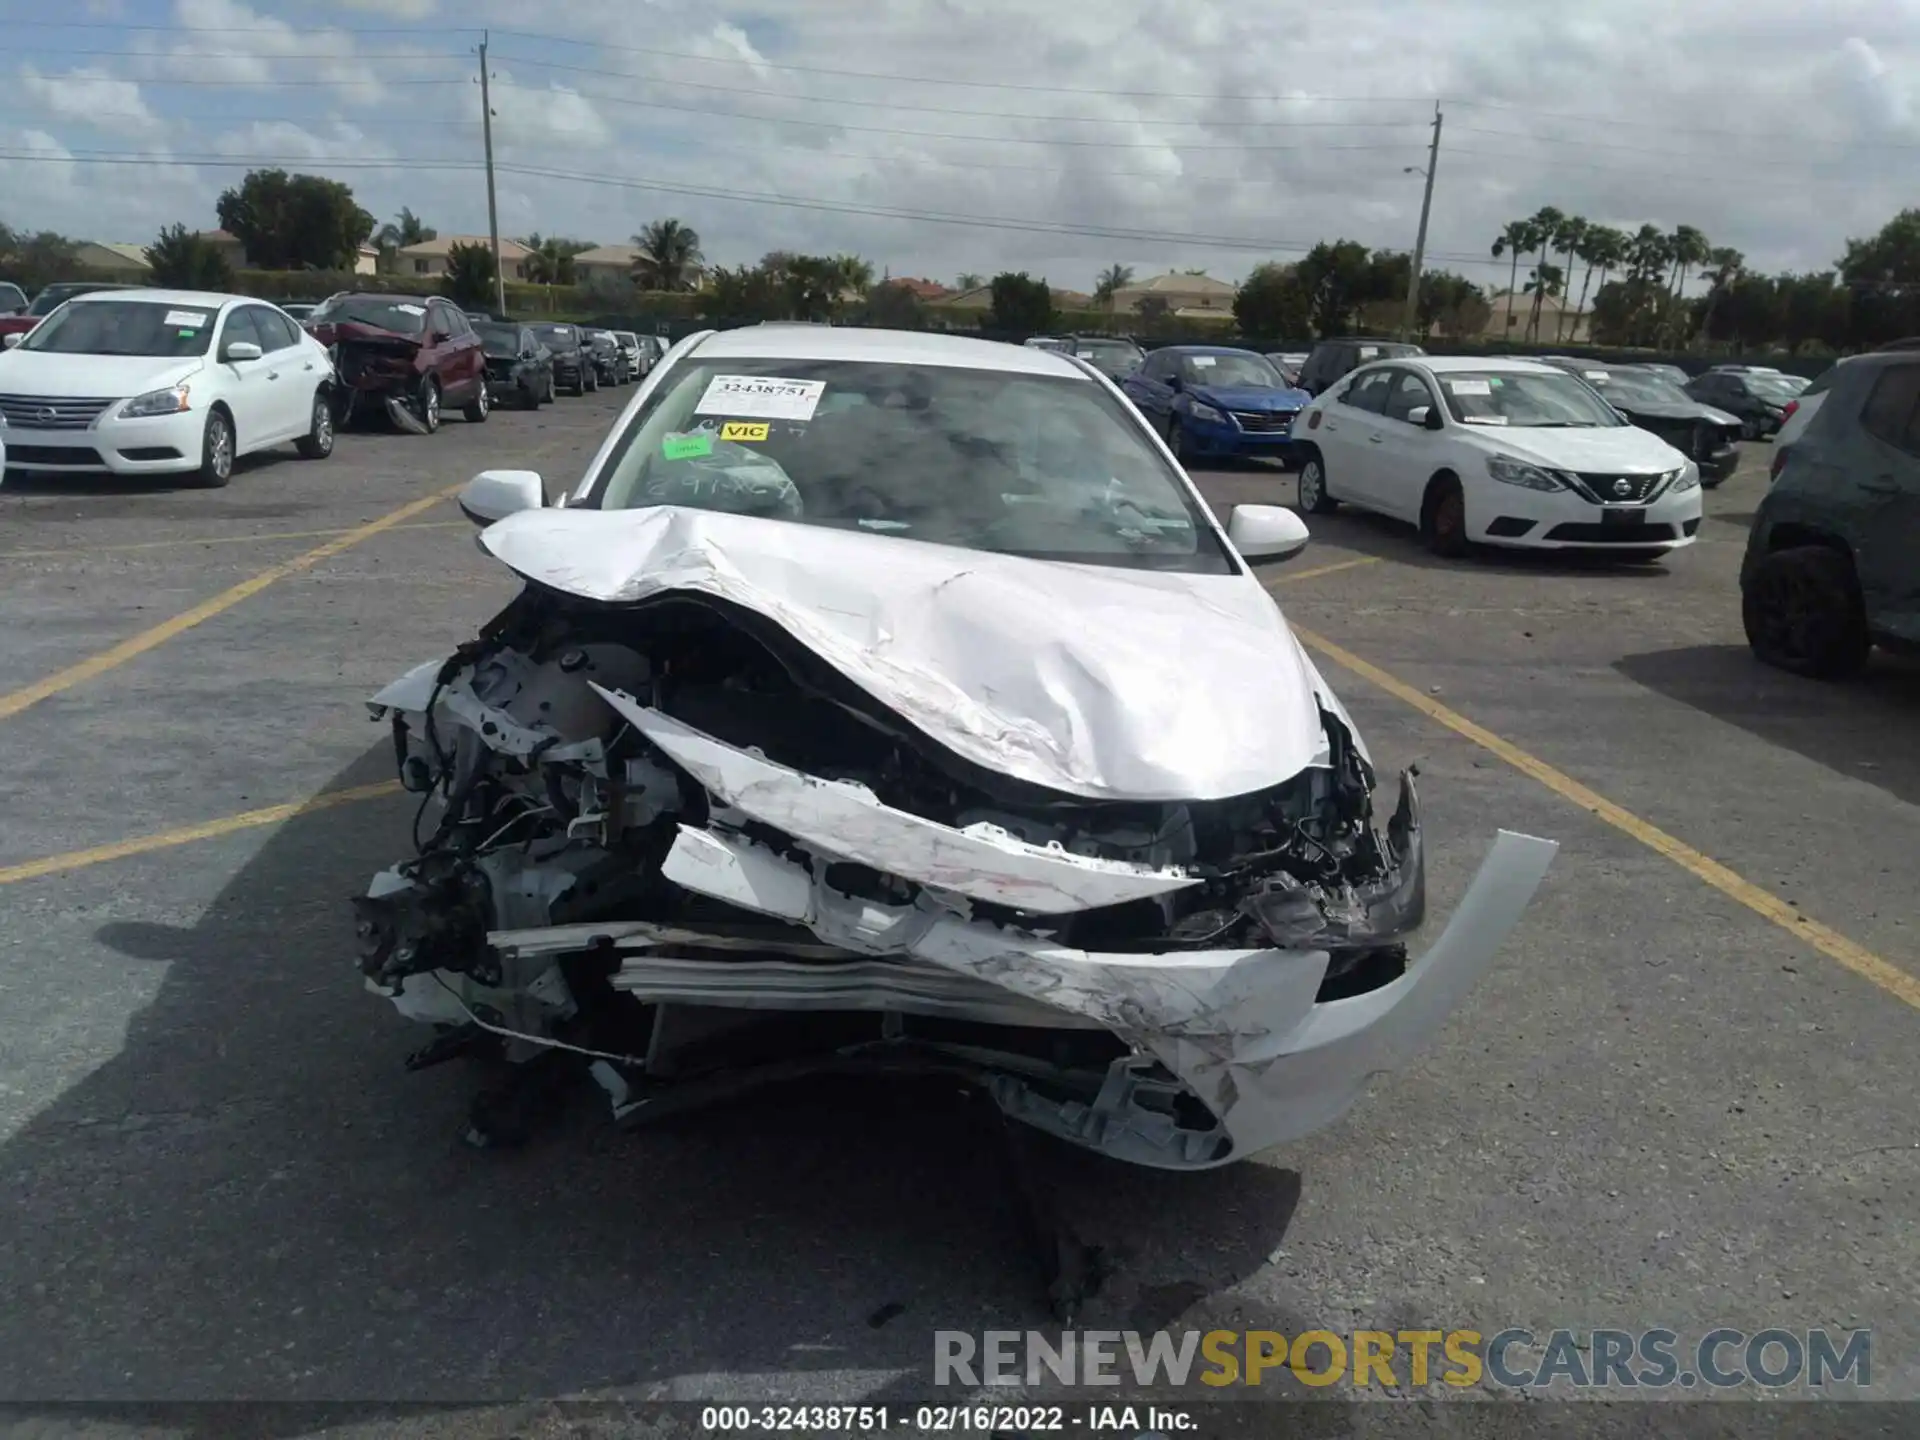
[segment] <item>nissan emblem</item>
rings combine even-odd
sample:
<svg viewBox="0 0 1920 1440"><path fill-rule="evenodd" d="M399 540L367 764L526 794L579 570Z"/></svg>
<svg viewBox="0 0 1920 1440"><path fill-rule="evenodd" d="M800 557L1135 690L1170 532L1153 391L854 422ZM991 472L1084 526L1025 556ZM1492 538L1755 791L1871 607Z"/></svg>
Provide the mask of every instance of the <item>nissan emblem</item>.
<svg viewBox="0 0 1920 1440"><path fill-rule="evenodd" d="M1619 497L1625 498L1631 495L1633 490L1633 485L1630 479L1626 477L1620 477L1613 482L1612 489L1614 494Z"/></svg>
<svg viewBox="0 0 1920 1440"><path fill-rule="evenodd" d="M51 407L42 407L36 411L35 417L42 425L51 424L57 417L57 411Z"/></svg>

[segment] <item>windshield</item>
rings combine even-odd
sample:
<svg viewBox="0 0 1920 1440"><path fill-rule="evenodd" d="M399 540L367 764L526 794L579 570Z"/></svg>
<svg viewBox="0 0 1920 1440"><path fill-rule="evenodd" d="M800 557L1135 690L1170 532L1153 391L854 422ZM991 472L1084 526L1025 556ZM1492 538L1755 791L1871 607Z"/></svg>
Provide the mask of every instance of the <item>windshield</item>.
<svg viewBox="0 0 1920 1440"><path fill-rule="evenodd" d="M89 293L93 287L81 285L52 285L40 291L26 313L34 317L45 317L67 300L81 294Z"/></svg>
<svg viewBox="0 0 1920 1440"><path fill-rule="evenodd" d="M1799 377L1791 377L1775 373L1753 373L1746 377L1751 390L1765 397L1784 396L1790 398L1797 397L1808 383Z"/></svg>
<svg viewBox="0 0 1920 1440"><path fill-rule="evenodd" d="M1663 377L1651 374L1617 370L1596 372L1605 378L1589 378L1608 398L1619 403L1682 405L1690 406L1697 403Z"/></svg>
<svg viewBox="0 0 1920 1440"><path fill-rule="evenodd" d="M426 307L413 301L365 295L340 295L321 304L308 319L314 324L360 323L401 334L421 334L425 327Z"/></svg>
<svg viewBox="0 0 1920 1440"><path fill-rule="evenodd" d="M1074 353L1111 377L1118 377L1131 371L1138 366L1143 357L1139 349L1126 341L1078 341Z"/></svg>
<svg viewBox="0 0 1920 1440"><path fill-rule="evenodd" d="M476 323L473 328L482 340L484 353L490 356L516 358L519 352L519 333L518 328L494 323Z"/></svg>
<svg viewBox="0 0 1920 1440"><path fill-rule="evenodd" d="M566 348L571 347L577 342L575 332L572 326L548 324L533 327L535 334L550 347Z"/></svg>
<svg viewBox="0 0 1920 1440"><path fill-rule="evenodd" d="M1233 563L1178 476L1109 393L1083 379L882 363L730 360L685 363L627 426L594 483L591 503L610 510L670 505L765 517L1033 558L1201 573L1234 573Z"/></svg>
<svg viewBox="0 0 1920 1440"><path fill-rule="evenodd" d="M216 321L214 309L140 300L83 300L69 305L31 331L19 348L50 353L181 358L206 354Z"/></svg>
<svg viewBox="0 0 1920 1440"><path fill-rule="evenodd" d="M1250 352L1216 352L1181 355L1177 361L1180 377L1189 385L1222 387L1289 388L1266 357Z"/></svg>
<svg viewBox="0 0 1920 1440"><path fill-rule="evenodd" d="M1457 423L1532 428L1588 428L1617 427L1626 423L1582 381L1563 373L1479 372L1443 372L1437 376L1447 405Z"/></svg>

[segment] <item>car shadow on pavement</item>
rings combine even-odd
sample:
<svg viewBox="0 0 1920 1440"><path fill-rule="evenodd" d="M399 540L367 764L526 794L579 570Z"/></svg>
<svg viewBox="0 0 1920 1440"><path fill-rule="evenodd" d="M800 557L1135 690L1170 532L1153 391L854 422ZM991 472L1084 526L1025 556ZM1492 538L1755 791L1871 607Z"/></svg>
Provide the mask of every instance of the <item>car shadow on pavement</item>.
<svg viewBox="0 0 1920 1440"><path fill-rule="evenodd" d="M850 1388L930 1386L934 1329L1057 1328L1011 1192L1004 1134L948 1085L826 1085L783 1090L667 1128L619 1134L592 1089L523 1150L476 1152L459 1141L475 1077L458 1062L407 1074L401 1061L426 1038L358 980L348 897L405 848L412 801L400 795L304 813L276 829L191 924L109 921L96 938L121 956L168 967L153 1002L130 1020L122 1048L0 1147L10 1192L10 1233L0 1245L0 1391L15 1402L255 1399L486 1403L680 1381L679 1398L698 1398L732 1375L736 1398L760 1398L794 1372L833 1372L803 1399L847 1399ZM1135 1170L1047 1143L1039 1154L1061 1213L1118 1267L1078 1321L1153 1328L1209 1302L1261 1270L1284 1235L1300 1194L1297 1175L1256 1162L1194 1176ZM386 778L393 760L383 744L329 782L332 790Z"/></svg>
<svg viewBox="0 0 1920 1440"><path fill-rule="evenodd" d="M1920 662L1876 652L1862 675L1842 685L1808 680L1763 666L1745 646L1698 646L1626 656L1614 664L1626 678L1853 779L1875 786L1908 803L1920 804L1920 754L1913 738L1920 723Z"/></svg>
<svg viewBox="0 0 1920 1440"><path fill-rule="evenodd" d="M1529 550L1477 544L1465 559L1445 559L1430 553L1414 527L1389 517L1344 508L1328 516L1302 514L1313 536L1325 543L1417 569L1553 576L1618 577L1623 581L1646 582L1666 578L1674 556L1645 561L1631 561L1606 552Z"/></svg>
<svg viewBox="0 0 1920 1440"><path fill-rule="evenodd" d="M120 475L105 473L71 473L8 469L0 483L0 493L83 496L191 492L205 489L193 483L191 475L175 474ZM291 449L251 453L234 460L230 483L243 483L250 475L271 470L288 463L305 463Z"/></svg>

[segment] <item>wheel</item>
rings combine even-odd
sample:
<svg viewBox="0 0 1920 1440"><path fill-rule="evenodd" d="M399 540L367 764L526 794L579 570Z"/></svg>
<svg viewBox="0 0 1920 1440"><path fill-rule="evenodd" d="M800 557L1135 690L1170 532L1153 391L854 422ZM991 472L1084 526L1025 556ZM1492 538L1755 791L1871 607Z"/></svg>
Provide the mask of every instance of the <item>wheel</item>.
<svg viewBox="0 0 1920 1440"><path fill-rule="evenodd" d="M1741 432L1743 440L1752 441L1758 438L1759 430L1758 423L1751 417L1741 417Z"/></svg>
<svg viewBox="0 0 1920 1440"><path fill-rule="evenodd" d="M420 392L419 414L426 433L433 433L439 428L442 416L442 397L439 383L434 376L428 375L423 379Z"/></svg>
<svg viewBox="0 0 1920 1440"><path fill-rule="evenodd" d="M1318 453L1311 453L1302 458L1297 481L1298 508L1305 513L1319 515L1329 514L1337 509L1338 502L1327 494L1323 462Z"/></svg>
<svg viewBox="0 0 1920 1440"><path fill-rule="evenodd" d="M203 430L202 460L198 470L192 473L193 483L202 488L223 488L230 482L235 456L235 437L231 418L223 409L212 409L208 414Z"/></svg>
<svg viewBox="0 0 1920 1440"><path fill-rule="evenodd" d="M558 398L553 373L549 369L544 384L544 390L539 403L552 403Z"/></svg>
<svg viewBox="0 0 1920 1440"><path fill-rule="evenodd" d="M586 393L597 393L599 386L599 379L597 370L590 366L586 366L583 371Z"/></svg>
<svg viewBox="0 0 1920 1440"><path fill-rule="evenodd" d="M1711 478L1702 477L1700 483L1703 489L1710 490L1715 489L1722 485L1727 477Z"/></svg>
<svg viewBox="0 0 1920 1440"><path fill-rule="evenodd" d="M1169 412L1166 424L1166 437L1167 443L1175 458L1185 468L1190 457L1184 430L1179 421L1177 413Z"/></svg>
<svg viewBox="0 0 1920 1440"><path fill-rule="evenodd" d="M485 423L492 408L488 385L482 381L473 400L462 409L463 418L469 423Z"/></svg>
<svg viewBox="0 0 1920 1440"><path fill-rule="evenodd" d="M1455 559L1466 556L1470 547L1467 539L1464 495L1458 479L1447 477L1438 482L1429 493L1422 528L1429 551L1442 558Z"/></svg>
<svg viewBox="0 0 1920 1440"><path fill-rule="evenodd" d="M1742 589L1743 627L1756 658L1770 666L1812 678L1839 679L1856 673L1865 665L1871 646L1864 606L1850 557L1820 545L1776 551L1758 562Z"/></svg>
<svg viewBox="0 0 1920 1440"><path fill-rule="evenodd" d="M297 452L302 458L314 460L327 458L333 450L335 433L332 397L326 390L316 390L311 409L309 433L296 441Z"/></svg>

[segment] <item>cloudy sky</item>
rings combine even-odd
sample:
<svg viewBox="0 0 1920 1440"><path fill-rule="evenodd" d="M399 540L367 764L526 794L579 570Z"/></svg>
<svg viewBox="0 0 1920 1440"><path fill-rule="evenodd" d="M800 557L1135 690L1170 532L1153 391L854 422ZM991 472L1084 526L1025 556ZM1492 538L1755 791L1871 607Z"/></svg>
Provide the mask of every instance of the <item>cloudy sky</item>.
<svg viewBox="0 0 1920 1440"><path fill-rule="evenodd" d="M1076 6L1009 0L580 0L547 8L500 0L338 0L321 7L220 0L72 0L58 10L14 4L0 93L0 220L94 239L144 242L170 222L212 227L216 195L256 160L334 174L383 220L407 204L446 234L486 231L476 43L490 24L501 233L540 231L616 243L651 219L674 215L700 231L710 261L740 263L773 248L859 253L897 276L1022 268L1080 290L1108 263L1237 277L1263 258L1292 258L1323 237L1410 249L1435 99L1446 114L1429 246L1432 262L1489 284L1506 273L1487 253L1501 223L1547 204L1615 225L1692 223L1760 268L1827 268L1850 236L1872 233L1920 188L1920 0L1615 0L1604 6L1545 6L1522 0L1348 0L1339 6L1119 0Z"/></svg>

